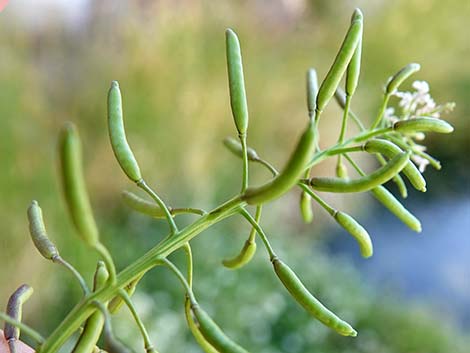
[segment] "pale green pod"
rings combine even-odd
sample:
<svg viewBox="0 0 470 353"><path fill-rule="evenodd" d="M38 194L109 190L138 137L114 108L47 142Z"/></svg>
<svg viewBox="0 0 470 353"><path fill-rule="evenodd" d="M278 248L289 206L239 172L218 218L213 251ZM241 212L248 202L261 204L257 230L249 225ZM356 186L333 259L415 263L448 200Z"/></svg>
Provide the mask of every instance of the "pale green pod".
<svg viewBox="0 0 470 353"><path fill-rule="evenodd" d="M95 291L103 287L108 279L109 277L109 273L104 262L102 261L98 261L96 270L95 271L93 282L94 285L93 290Z"/></svg>
<svg viewBox="0 0 470 353"><path fill-rule="evenodd" d="M185 313L187 324L193 336L198 344L203 350L206 353L219 353L219 351L214 348L205 338L200 331L198 325L194 321L191 311L191 305L190 300L186 297L185 304Z"/></svg>
<svg viewBox="0 0 470 353"><path fill-rule="evenodd" d="M335 92L339 84L342 77L345 72L350 61L356 50L358 44L362 35L362 20L359 19L352 22L340 49L336 57L334 62L321 85L317 97L316 106L316 110L320 112L323 110Z"/></svg>
<svg viewBox="0 0 470 353"><path fill-rule="evenodd" d="M29 226L30 234L33 242L35 246L38 250L42 256L49 260L51 260L59 256L59 253L55 245L48 238L42 214L42 211L37 201L33 200L27 211Z"/></svg>
<svg viewBox="0 0 470 353"><path fill-rule="evenodd" d="M139 166L127 140L124 126L121 94L118 82L116 81L112 81L108 94L108 129L111 145L116 158L122 169L125 173L132 181L137 182L141 180L142 178Z"/></svg>
<svg viewBox="0 0 470 353"><path fill-rule="evenodd" d="M312 199L310 195L304 191L302 191L300 195L300 204L299 202L300 207L301 215L304 222L308 224L312 222L314 217L313 212L312 203Z"/></svg>
<svg viewBox="0 0 470 353"><path fill-rule="evenodd" d="M154 202L149 201L144 199L137 195L129 191L124 190L121 194L122 199L125 204L130 208L140 213L156 218L164 218L165 215L161 208Z"/></svg>
<svg viewBox="0 0 470 353"><path fill-rule="evenodd" d="M387 140L379 139L372 139L365 143L364 150L369 153L378 153L382 154L388 158L392 158L399 154L403 152L398 146L391 142ZM409 160L406 165L402 171L406 176L414 188L423 192L427 191L426 190L426 182L424 178L415 165Z"/></svg>
<svg viewBox="0 0 470 353"><path fill-rule="evenodd" d="M410 228L415 231L419 233L422 229L420 221L401 204L387 189L382 186L377 187L371 190L374 197L380 202L392 213Z"/></svg>
<svg viewBox="0 0 470 353"><path fill-rule="evenodd" d="M240 141L230 137L226 137L223 141L223 142L227 149L235 155L241 158L243 158L242 146L240 142ZM257 153L253 148L249 147L247 147L247 154L248 160L253 161L258 161L259 157Z"/></svg>
<svg viewBox="0 0 470 353"><path fill-rule="evenodd" d="M30 298L33 293L33 288L26 284L23 284L15 290L15 291L10 297L7 304L6 313L9 316L17 320L17 321L21 321L22 317L22 307L25 302ZM6 341L14 340L18 340L20 336L20 329L12 324L5 322L4 327L4 331L3 333Z"/></svg>
<svg viewBox="0 0 470 353"><path fill-rule="evenodd" d="M239 254L232 258L223 260L222 263L225 267L232 269L238 269L244 266L250 262L256 252L257 246L255 240L250 238L245 241L244 245Z"/></svg>
<svg viewBox="0 0 470 353"><path fill-rule="evenodd" d="M346 76L345 91L348 96L352 96L356 89L358 84L360 73L361 60L362 52L362 28L359 40L357 46L349 64L347 67ZM356 8L353 14L351 21L359 20L363 22L363 17L362 13L360 9Z"/></svg>
<svg viewBox="0 0 470 353"><path fill-rule="evenodd" d="M343 212L339 211L334 214L335 220L346 230L355 238L360 248L361 255L366 258L367 258L373 255L373 247L372 242L368 233L356 220L349 215Z"/></svg>
<svg viewBox="0 0 470 353"><path fill-rule="evenodd" d="M427 132L446 133L452 133L454 130L453 126L447 122L441 119L428 117L420 117L407 120L402 120L397 122L393 124L393 130L397 132L404 133Z"/></svg>
<svg viewBox="0 0 470 353"><path fill-rule="evenodd" d="M407 188L403 179L398 173L392 180L393 180L397 187L400 194L402 198L407 198L408 194Z"/></svg>
<svg viewBox="0 0 470 353"><path fill-rule="evenodd" d="M420 70L420 65L416 63L411 63L400 69L394 76L390 77L385 89L385 93L388 95L392 94L403 82L413 74L418 71Z"/></svg>
<svg viewBox="0 0 470 353"><path fill-rule="evenodd" d="M336 169L336 175L338 178L347 179L348 179L348 172L346 166L341 162L337 164Z"/></svg>
<svg viewBox="0 0 470 353"><path fill-rule="evenodd" d="M248 188L241 198L249 204L253 204L258 205L267 202L280 196L292 188L298 181L304 172L313 155L315 148L315 125L313 121L310 120L306 130L301 137L297 146L283 170L277 176L267 183L259 187Z"/></svg>
<svg viewBox="0 0 470 353"><path fill-rule="evenodd" d="M225 33L226 35L226 51L228 74L229 81L230 101L233 116L237 130L240 135L245 135L247 130L249 117L248 116L248 112L242 62L240 44L236 34L232 29L227 29Z"/></svg>
<svg viewBox="0 0 470 353"><path fill-rule="evenodd" d="M90 246L95 246L99 241L99 235L97 226L92 211L85 183L82 167L81 144L78 132L72 123L66 123L61 133L59 144L62 184L66 202L75 227L83 240Z"/></svg>
<svg viewBox="0 0 470 353"><path fill-rule="evenodd" d="M402 152L394 157L385 165L368 175L355 179L348 179L325 177L317 177L311 178L309 183L312 188L316 190L329 192L342 193L347 193L368 191L388 181L401 171L406 165L409 160L410 152Z"/></svg>
<svg viewBox="0 0 470 353"><path fill-rule="evenodd" d="M346 322L341 319L326 307L316 298L311 294L298 277L287 265L275 256L271 261L272 261L275 272L285 287L296 301L309 313L325 325L331 328L343 336L357 336L357 332Z"/></svg>
<svg viewBox="0 0 470 353"><path fill-rule="evenodd" d="M217 350L223 353L248 353L248 351L243 348L236 343L231 340L210 317L197 303L191 303L191 309L199 324L199 329L202 334L207 341Z"/></svg>
<svg viewBox="0 0 470 353"><path fill-rule="evenodd" d="M307 92L307 107L310 115L312 115L314 112L316 108L316 99L318 92L318 80L316 70L312 68L310 68L307 72L306 86Z"/></svg>

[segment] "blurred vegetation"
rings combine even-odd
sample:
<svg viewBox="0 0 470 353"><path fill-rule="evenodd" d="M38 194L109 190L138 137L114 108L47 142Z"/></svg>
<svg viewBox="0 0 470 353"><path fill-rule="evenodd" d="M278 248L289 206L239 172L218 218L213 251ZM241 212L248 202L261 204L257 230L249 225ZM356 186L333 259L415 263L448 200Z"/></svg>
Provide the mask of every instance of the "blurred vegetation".
<svg viewBox="0 0 470 353"><path fill-rule="evenodd" d="M56 135L63 122L70 119L78 124L84 142L86 175L100 228L122 267L153 244L152 234L165 234L164 226L127 213L119 202L119 190L130 186L112 156L106 134L106 93L111 79L119 80L123 93L128 136L148 180L173 206L185 204L209 208L238 190L241 171L239 162L224 150L220 142L226 135L235 135L228 100L223 30L230 26L237 30L242 46L251 119L248 142L277 166L284 162L306 119L304 77L307 68L315 65L321 78L326 72L341 41L353 8L360 5L366 15L362 78L352 107L362 116L373 118L386 78L410 61L422 63L422 71L415 78L429 81L432 95L438 102L455 101L458 107L449 119L456 127L455 135L432 140L430 151L445 163L440 175L429 169L426 173L435 193L458 194L470 189L467 174L470 152L468 135L470 108L467 97L470 90L470 46L466 29L470 11L470 3L464 0L347 1L210 1L167 1L105 1L91 2L79 26L39 13L48 20L32 29L7 7L0 15L0 46L0 164L0 220L2 227L0 258L6 259L0 269L0 298L4 298L25 280L37 290L25 309L25 316L46 334L78 299L79 292L64 272L41 259L29 241L25 212L32 197L41 201L50 235L58 244L64 256L90 276L97 257L78 242L66 214L56 176ZM306 343L326 352L461 352L459 337L425 310L380 297L385 294L364 289L359 276L347 265L319 253L301 253L315 234L320 238L323 225L302 226L297 211L297 194L291 194L269 207L268 227L295 239L299 246L289 242L289 261L318 293L356 321L364 336L352 343L327 332L287 300L265 262L234 274L216 266L222 255L234 254L243 238L229 236L247 228L237 223L219 226L195 241L205 260L196 263L199 282L195 283L201 302L242 342L266 352L306 352ZM177 309L175 329L182 338L180 291L175 281L157 271L141 285L151 294L158 317L154 337L163 349L166 339L169 352L190 351L161 333L173 318ZM340 121L339 109L332 103L322 121L322 144L336 139ZM253 183L259 183L267 177L264 171L253 170ZM276 310L261 302L260 296L282 303ZM335 204L347 209L350 200L338 199ZM334 167L326 163L320 172L329 173ZM262 311L253 316L254 306ZM279 231L279 223L287 227Z"/></svg>

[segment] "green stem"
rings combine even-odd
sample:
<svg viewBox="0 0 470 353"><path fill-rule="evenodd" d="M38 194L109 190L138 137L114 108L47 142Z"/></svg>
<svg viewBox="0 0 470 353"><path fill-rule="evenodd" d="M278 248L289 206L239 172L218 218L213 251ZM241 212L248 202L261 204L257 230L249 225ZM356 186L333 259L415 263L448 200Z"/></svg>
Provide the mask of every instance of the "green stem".
<svg viewBox="0 0 470 353"><path fill-rule="evenodd" d="M338 139L338 143L340 144L343 142L345 134L347 127L347 122L349 114L350 103L351 101L351 97L350 95L346 95L345 107L344 107L342 123L340 134Z"/></svg>
<svg viewBox="0 0 470 353"><path fill-rule="evenodd" d="M255 217L255 219L254 219L257 224L259 224L261 218L262 210L262 205L258 205L256 208ZM256 236L257 232L255 227L252 227L252 229L250 232L249 237L249 241L252 242L254 241Z"/></svg>
<svg viewBox="0 0 470 353"><path fill-rule="evenodd" d="M240 210L241 215L247 219L252 225L256 230L256 231L262 240L268 252L270 259L272 259L276 256L272 246L271 246L267 237L263 230L253 217L251 216L249 212L244 209Z"/></svg>
<svg viewBox="0 0 470 353"><path fill-rule="evenodd" d="M52 258L53 262L58 264L66 268L76 279L79 283L82 290L85 296L89 294L91 292L90 291L84 279L78 271L69 263L60 256L58 255Z"/></svg>
<svg viewBox="0 0 470 353"><path fill-rule="evenodd" d="M372 130L376 128L380 123L382 119L390 98L390 96L389 94L385 94L377 116L370 128Z"/></svg>
<svg viewBox="0 0 470 353"><path fill-rule="evenodd" d="M246 190L248 186L248 162L247 149L246 134L239 134L239 138L241 143L242 149L243 170L242 179L242 183L241 194L243 194Z"/></svg>
<svg viewBox="0 0 470 353"><path fill-rule="evenodd" d="M44 343L46 341L45 340L38 332L27 325L11 317L5 313L0 311L0 319L18 328L23 332L30 337L40 345Z"/></svg>
<svg viewBox="0 0 470 353"><path fill-rule="evenodd" d="M189 208L171 208L169 209L172 216L174 216L184 214L192 214L201 215L201 216L207 213L207 212L201 209L195 208L191 208L187 207Z"/></svg>
<svg viewBox="0 0 470 353"><path fill-rule="evenodd" d="M307 185L303 183L299 183L299 186L306 192L332 216L334 216L337 212L337 210L333 208L322 199L310 189Z"/></svg>
<svg viewBox="0 0 470 353"><path fill-rule="evenodd" d="M275 168L275 167L270 164L270 163L263 159L260 158L255 161L257 162L264 166L272 173L274 177L278 175L278 171Z"/></svg>
<svg viewBox="0 0 470 353"><path fill-rule="evenodd" d="M188 241L183 247L184 250L186 254L187 262L187 276L189 285L192 289L193 269L193 259L191 247Z"/></svg>
<svg viewBox="0 0 470 353"><path fill-rule="evenodd" d="M168 259L164 258L163 260L162 258L162 263L166 265L177 277L185 289L186 293L186 294L189 298L191 302L191 303L195 303L196 301L193 293L191 287L177 267L170 261Z"/></svg>

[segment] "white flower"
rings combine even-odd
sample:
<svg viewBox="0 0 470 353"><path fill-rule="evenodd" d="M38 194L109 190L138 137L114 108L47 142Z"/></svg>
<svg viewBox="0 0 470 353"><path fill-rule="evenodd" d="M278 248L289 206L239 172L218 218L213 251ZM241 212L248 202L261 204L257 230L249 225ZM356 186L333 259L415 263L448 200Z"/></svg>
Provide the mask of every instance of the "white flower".
<svg viewBox="0 0 470 353"><path fill-rule="evenodd" d="M429 92L429 84L425 81L414 81L412 85L413 88L419 93L423 95Z"/></svg>
<svg viewBox="0 0 470 353"><path fill-rule="evenodd" d="M426 159L418 155L412 155L411 157L412 161L416 164L420 172L423 173L425 170L427 165L429 165L429 161Z"/></svg>
<svg viewBox="0 0 470 353"><path fill-rule="evenodd" d="M395 109L392 107L390 107L386 109L384 113L384 119L392 124L393 124L398 121L399 121L399 119L396 115L395 117Z"/></svg>

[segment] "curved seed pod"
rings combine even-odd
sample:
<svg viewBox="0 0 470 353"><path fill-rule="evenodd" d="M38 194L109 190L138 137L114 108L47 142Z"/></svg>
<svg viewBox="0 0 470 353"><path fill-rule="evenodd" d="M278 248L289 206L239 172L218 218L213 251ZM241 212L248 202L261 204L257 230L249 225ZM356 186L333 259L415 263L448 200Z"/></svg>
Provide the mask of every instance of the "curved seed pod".
<svg viewBox="0 0 470 353"><path fill-rule="evenodd" d="M242 197L248 204L253 204L257 205L265 203L282 195L295 185L304 172L306 167L313 155L315 147L315 124L310 120L306 130L301 137L297 146L290 159L280 174L267 183L259 187L252 188L248 188Z"/></svg>
<svg viewBox="0 0 470 353"><path fill-rule="evenodd" d="M347 179L348 179L348 172L346 166L341 162L337 164L336 169L336 175L338 178Z"/></svg>
<svg viewBox="0 0 470 353"><path fill-rule="evenodd" d="M411 63L400 69L394 76L390 77L385 89L385 93L388 95L392 94L403 82L413 74L418 71L420 70L420 65L416 63Z"/></svg>
<svg viewBox="0 0 470 353"><path fill-rule="evenodd" d="M325 325L331 328L340 334L346 336L356 336L357 332L346 322L341 319L326 307L316 298L312 295L293 271L283 262L279 258L275 257L272 260L273 267L278 277L295 300L309 313Z"/></svg>
<svg viewBox="0 0 470 353"><path fill-rule="evenodd" d="M383 186L378 187L371 190L374 197L380 202L392 213L410 228L415 231L419 233L422 229L420 221L411 213Z"/></svg>
<svg viewBox="0 0 470 353"><path fill-rule="evenodd" d="M199 324L199 329L202 334L207 341L217 350L224 353L247 353L249 352L231 340L210 317L197 303L192 303L191 306L192 311L197 320Z"/></svg>
<svg viewBox="0 0 470 353"><path fill-rule="evenodd" d="M163 218L166 216L162 210L155 202L150 202L133 193L125 190L121 192L122 199L127 206L136 211L150 216L156 218Z"/></svg>
<svg viewBox="0 0 470 353"><path fill-rule="evenodd" d="M307 72L307 78L306 82L307 88L307 105L308 111L310 115L313 114L316 108L316 99L318 92L318 82L316 70L312 68L310 68Z"/></svg>
<svg viewBox="0 0 470 353"><path fill-rule="evenodd" d="M187 323L190 330L198 345L202 348L205 353L219 353L219 351L214 348L205 338L200 331L192 316L191 309L191 305L190 300L186 297L185 304L185 314Z"/></svg>
<svg viewBox="0 0 470 353"><path fill-rule="evenodd" d="M360 248L361 255L366 258L372 256L373 252L373 248L371 240L369 235L367 231L353 218L349 215L343 212L339 211L334 214L335 220L346 230L355 238Z"/></svg>
<svg viewBox="0 0 470 353"><path fill-rule="evenodd" d="M137 182L142 179L140 169L133 153L128 143L124 127L122 105L122 100L118 82L116 81L112 81L108 94L108 130L112 148L116 158L122 169L125 173L132 181Z"/></svg>
<svg viewBox="0 0 470 353"><path fill-rule="evenodd" d="M226 137L223 141L224 144L228 150L237 156L241 158L243 157L242 148L240 141L230 137ZM251 147L247 147L247 154L248 160L253 161L258 161L259 157L256 151L252 148Z"/></svg>
<svg viewBox="0 0 470 353"><path fill-rule="evenodd" d="M394 131L404 133L427 132L446 133L450 133L454 131L454 127L445 121L440 119L427 117L420 117L407 120L402 120L394 123L393 128Z"/></svg>
<svg viewBox="0 0 470 353"><path fill-rule="evenodd" d="M91 246L95 246L99 241L99 234L92 211L86 188L82 167L81 146L78 132L72 123L66 123L62 130L59 143L62 181L63 190L68 208L74 224L79 234L86 243Z"/></svg>
<svg viewBox="0 0 470 353"><path fill-rule="evenodd" d="M391 179L403 169L409 160L410 152L402 152L393 158L384 166L378 169L372 173L366 176L351 180L347 179L326 177L310 178L310 186L315 189L321 191L340 193L359 192L367 191L384 183Z"/></svg>
<svg viewBox="0 0 470 353"><path fill-rule="evenodd" d="M242 61L240 45L237 35L233 30L227 29L225 33L226 35L226 50L229 85L231 109L237 130L240 135L246 134L248 123L248 112L244 81Z"/></svg>
<svg viewBox="0 0 470 353"><path fill-rule="evenodd" d="M365 143L364 150L369 153L378 153L382 154L388 158L392 158L399 154L403 152L398 146L391 142L387 140L377 139L372 139ZM415 165L409 160L406 165L402 171L406 176L414 187L418 190L425 192L426 190L426 182L424 178Z"/></svg>
<svg viewBox="0 0 470 353"><path fill-rule="evenodd" d="M26 284L23 284L15 290L15 291L9 298L6 310L7 315L17 320L17 321L21 321L22 317L22 307L25 302L30 298L33 293L33 288ZM14 341L19 339L20 335L20 329L12 324L6 322L4 326L4 336L7 341Z"/></svg>
<svg viewBox="0 0 470 353"><path fill-rule="evenodd" d="M34 244L42 256L49 260L51 260L60 255L55 245L48 238L44 223L41 209L37 201L33 200L27 211L28 218L29 222L29 228L31 237Z"/></svg>
<svg viewBox="0 0 470 353"><path fill-rule="evenodd" d="M237 269L242 267L251 261L256 251L257 246L255 240L250 238L246 240L243 247L238 255L233 258L224 260L222 262L225 267L232 269Z"/></svg>
<svg viewBox="0 0 470 353"><path fill-rule="evenodd" d="M346 77L345 90L348 96L352 96L357 88L360 72L361 61L362 49L362 27L360 37L357 46L349 64L347 67ZM359 20L363 22L363 17L362 13L360 9L356 8L353 14L351 21Z"/></svg>
<svg viewBox="0 0 470 353"><path fill-rule="evenodd" d="M392 180L395 183L402 198L406 198L408 197L408 193L407 188L403 179L398 173Z"/></svg>
<svg viewBox="0 0 470 353"><path fill-rule="evenodd" d="M317 97L316 106L316 110L320 112L323 110L335 92L345 71L355 52L358 44L362 35L362 19L357 19L352 22L334 62L321 85Z"/></svg>
<svg viewBox="0 0 470 353"><path fill-rule="evenodd" d="M304 191L302 191L300 197L300 209L302 218L305 223L311 223L313 220L313 211L312 207L311 196L307 193Z"/></svg>

